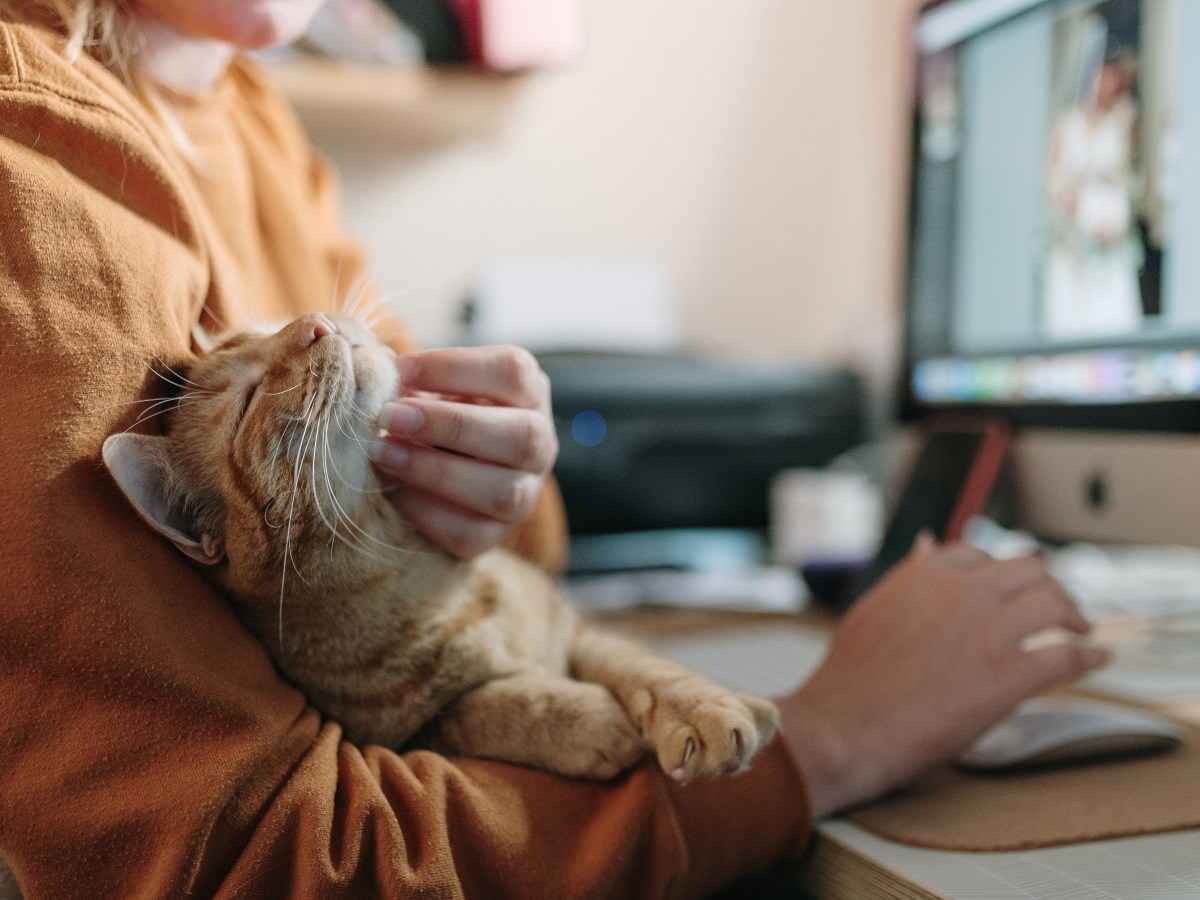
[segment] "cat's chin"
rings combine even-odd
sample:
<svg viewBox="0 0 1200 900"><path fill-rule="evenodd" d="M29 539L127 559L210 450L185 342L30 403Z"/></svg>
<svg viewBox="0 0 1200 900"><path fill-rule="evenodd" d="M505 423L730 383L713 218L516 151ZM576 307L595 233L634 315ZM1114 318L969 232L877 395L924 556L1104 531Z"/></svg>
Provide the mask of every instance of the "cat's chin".
<svg viewBox="0 0 1200 900"><path fill-rule="evenodd" d="M373 421L378 415L385 403L395 395L398 384L398 375L395 364L395 354L390 347L382 343L366 324L351 316L335 315L332 319L337 329L336 335L346 354L346 360L353 385L353 400L357 410Z"/></svg>
<svg viewBox="0 0 1200 900"><path fill-rule="evenodd" d="M362 344L351 346L352 369L354 388L354 403L368 421L374 422L379 416L385 404L395 396L398 385L398 377L392 355L381 348Z"/></svg>

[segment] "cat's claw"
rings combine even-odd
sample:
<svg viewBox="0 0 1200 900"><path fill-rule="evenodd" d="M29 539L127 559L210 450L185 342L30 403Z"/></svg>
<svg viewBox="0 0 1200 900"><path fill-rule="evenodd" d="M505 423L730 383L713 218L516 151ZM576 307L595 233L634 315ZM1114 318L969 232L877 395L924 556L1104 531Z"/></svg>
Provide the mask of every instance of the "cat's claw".
<svg viewBox="0 0 1200 900"><path fill-rule="evenodd" d="M675 782L685 783L697 777L708 777L732 774L747 769L751 758L772 739L778 727L778 713L768 701L728 691L698 678L693 682L672 685L668 690L654 696L642 724L644 733L654 746L661 766Z"/></svg>

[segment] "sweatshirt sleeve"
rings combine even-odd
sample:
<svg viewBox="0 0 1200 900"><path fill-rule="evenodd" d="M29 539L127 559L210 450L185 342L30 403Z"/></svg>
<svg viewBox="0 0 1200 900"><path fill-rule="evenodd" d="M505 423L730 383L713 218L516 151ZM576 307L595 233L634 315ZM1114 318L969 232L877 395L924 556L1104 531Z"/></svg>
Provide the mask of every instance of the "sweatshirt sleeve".
<svg viewBox="0 0 1200 900"><path fill-rule="evenodd" d="M164 392L150 364L186 361L190 332L212 290L203 223L144 121L98 101L47 60L17 55L13 31L0 23L0 406L3 410L0 569L0 851L29 897L621 897L696 896L802 842L808 826L803 787L786 751L773 744L745 776L678 789L648 766L607 784L572 781L509 766L351 745L279 675L219 593L175 551L140 524L100 466L99 447L108 434L137 424Z"/></svg>

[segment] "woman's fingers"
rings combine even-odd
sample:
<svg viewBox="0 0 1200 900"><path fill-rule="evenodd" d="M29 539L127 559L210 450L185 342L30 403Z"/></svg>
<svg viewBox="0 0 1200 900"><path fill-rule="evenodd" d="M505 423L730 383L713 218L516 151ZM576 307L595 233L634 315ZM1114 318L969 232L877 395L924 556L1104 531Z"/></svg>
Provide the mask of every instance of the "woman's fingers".
<svg viewBox="0 0 1200 900"><path fill-rule="evenodd" d="M484 518L453 506L438 498L417 489L407 489L396 494L393 501L401 513L427 538L443 550L460 559L469 559L497 546L502 542L508 531L508 525Z"/></svg>
<svg viewBox="0 0 1200 900"><path fill-rule="evenodd" d="M397 361L403 395L418 391L449 395L479 398L509 406L548 411L550 395L549 380L530 352L513 346L450 348L421 351L400 357Z"/></svg>
<svg viewBox="0 0 1200 900"><path fill-rule="evenodd" d="M1018 691L1023 696L1033 696L1056 686L1074 681L1091 671L1106 665L1111 660L1111 651L1104 647L1075 640L1066 640L1023 652L1020 666L1014 669L1018 682Z"/></svg>
<svg viewBox="0 0 1200 900"><path fill-rule="evenodd" d="M1061 628L1081 635L1090 632L1090 625L1075 603L1057 583L1048 578L1025 590L1019 597L1010 601L1004 614L1005 627L1012 644L1017 646L1028 637L1051 628Z"/></svg>
<svg viewBox="0 0 1200 900"><path fill-rule="evenodd" d="M524 521L534 510L544 479L537 474L494 465L420 446L399 446L389 443L373 446L380 452L376 463L385 475L396 479L402 491L412 488L427 493L463 510L508 526Z"/></svg>
<svg viewBox="0 0 1200 900"><path fill-rule="evenodd" d="M382 413L381 424L393 438L449 451L500 465L536 473L545 473L552 467L557 455L557 440L552 422L544 413L532 409L475 405L420 396L389 404Z"/></svg>
<svg viewBox="0 0 1200 900"><path fill-rule="evenodd" d="M1049 570L1045 561L1041 556L1027 555L1005 559L988 559L979 569L977 576L979 585L996 596L1001 598L1015 596L1030 587L1049 578Z"/></svg>
<svg viewBox="0 0 1200 900"><path fill-rule="evenodd" d="M512 346L433 349L405 355L396 360L401 383L399 398L385 407L380 422L387 439L368 446L393 503L429 539L454 555L468 557L498 545L509 531L532 514L559 447L550 410L550 383L531 353Z"/></svg>

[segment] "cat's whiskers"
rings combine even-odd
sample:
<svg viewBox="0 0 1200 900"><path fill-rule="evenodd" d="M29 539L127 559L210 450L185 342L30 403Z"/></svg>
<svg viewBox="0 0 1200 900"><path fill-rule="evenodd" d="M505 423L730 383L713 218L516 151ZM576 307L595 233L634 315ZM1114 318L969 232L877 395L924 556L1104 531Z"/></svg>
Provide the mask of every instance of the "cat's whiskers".
<svg viewBox="0 0 1200 900"><path fill-rule="evenodd" d="M336 465L333 470L333 474L341 485L347 490L360 495L381 495L385 493L383 487L368 487L352 483L342 476ZM366 443L356 435L346 432L343 423L335 422L346 438L358 444L364 456L368 455Z"/></svg>
<svg viewBox="0 0 1200 900"><path fill-rule="evenodd" d="M336 519L331 525L320 502L319 489L317 482L317 472L316 457L314 456L311 467L312 481L312 502L318 517L331 535L327 546L330 552L330 560L333 555L332 550L338 539ZM314 455L318 449L314 447Z"/></svg>
<svg viewBox="0 0 1200 900"><path fill-rule="evenodd" d="M344 295L340 298L338 291L341 281L342 266L344 261L344 254L339 254L335 270L331 292L332 294L330 306L331 310L335 313L339 312L340 305L344 300ZM349 286L352 290L353 285Z"/></svg>
<svg viewBox="0 0 1200 900"><path fill-rule="evenodd" d="M345 510L337 496L333 494L333 501L352 533L357 532L355 536L357 551L376 561L385 561L382 556L366 543L368 541L383 549L398 553L410 552L403 548L393 546L382 541L361 527ZM351 485L338 474L339 479L351 489L356 491L361 495L366 495L370 493L381 495L382 491L373 491L357 486ZM338 473L335 465L334 472Z"/></svg>
<svg viewBox="0 0 1200 900"><path fill-rule="evenodd" d="M355 317L373 331L387 317L391 302L388 297L381 294L377 294L358 305L352 313Z"/></svg>
<svg viewBox="0 0 1200 900"><path fill-rule="evenodd" d="M276 472L279 468L279 457L281 452L290 465L298 458L296 447L297 439L301 431L301 427L305 419L303 415L285 414L279 417L283 423L283 427L274 440L275 450L269 471Z"/></svg>
<svg viewBox="0 0 1200 900"><path fill-rule="evenodd" d="M182 398L189 398L207 396L213 396L215 392L207 391L193 391L183 395L168 397L155 397L119 402L121 403L110 404L93 410L98 413L118 408L142 404L157 404L174 401L177 401Z"/></svg>
<svg viewBox="0 0 1200 900"><path fill-rule="evenodd" d="M333 486L333 478L350 487L349 483L341 474L334 459L329 435L330 421L337 422L338 418L336 414L325 415L323 425L322 470L325 480L325 486L334 514L334 522L330 544L331 548L336 540L340 540L348 547L371 558L376 561L383 562L382 558L372 553L362 542L360 535L369 537L366 531L357 524L341 502ZM338 533L337 526L343 522L349 530L348 534Z"/></svg>
<svg viewBox="0 0 1200 900"><path fill-rule="evenodd" d="M202 306L202 311L208 314L208 315L218 327L221 332L227 332L231 330L227 325L215 312L207 303Z"/></svg>
<svg viewBox="0 0 1200 900"><path fill-rule="evenodd" d="M281 656L287 655L284 644L284 606L286 591L286 579L288 564L291 554L291 539L296 501L302 469L300 463L309 423L308 417L317 393L313 392L308 399L303 417L305 424L300 439L297 459L294 470L293 489L289 504L281 573L278 618L279 630L279 644ZM299 577L304 579L294 561L291 561Z"/></svg>
<svg viewBox="0 0 1200 900"><path fill-rule="evenodd" d="M357 443L364 456L368 454L367 443L357 434L352 431L347 431L346 426L347 420L352 417L356 418L365 425L373 423L373 417L369 416L351 399L348 404L351 409L347 410L348 415L344 418L339 417L334 420L344 437ZM364 488L350 484L343 479L343 483L348 487L361 493L382 493L380 489Z"/></svg>
<svg viewBox="0 0 1200 900"><path fill-rule="evenodd" d="M184 402L198 400L212 394L187 394L176 397L172 397L151 401L132 401L136 402L150 402L149 406L139 412L137 419L122 432L128 433L142 424L171 409L176 408Z"/></svg>
<svg viewBox="0 0 1200 900"><path fill-rule="evenodd" d="M321 435L322 416L319 411L314 422L313 435L313 443L310 461L312 496L313 505L319 519L331 532L331 546L337 540L336 519L335 524L331 525L320 502L320 490L317 479L318 470L317 465L319 455L324 461L323 447L319 446Z"/></svg>
<svg viewBox="0 0 1200 900"><path fill-rule="evenodd" d="M380 548L407 555L416 554L420 552L409 548L396 546L381 540L361 527L353 518L345 508L338 497L331 480L329 463L332 459L332 449L329 439L329 422L332 418L342 428L336 413L325 417L325 440L323 469L325 476L329 499L334 509L336 521L341 522L350 530L350 536L337 535L349 547L377 561L385 561L385 558L378 555L361 542L368 541ZM338 470L335 462L331 468L341 482L347 483ZM368 492L361 488L354 488L363 493ZM382 490L371 492L381 494Z"/></svg>
<svg viewBox="0 0 1200 900"><path fill-rule="evenodd" d="M298 466L297 475L303 475L302 463L305 457L310 455L315 449L316 440L315 433L311 436L311 440L303 436L299 451L300 455L297 464ZM311 583L300 568L293 554L291 558L293 570L298 578L307 585L311 585ZM297 482L296 488L298 492L299 485ZM306 451L305 444L309 445Z"/></svg>
<svg viewBox="0 0 1200 900"><path fill-rule="evenodd" d="M369 289L370 285L370 279L364 271L355 280L349 287L342 300L342 314L352 317L359 317L362 305L372 299Z"/></svg>
<svg viewBox="0 0 1200 900"><path fill-rule="evenodd" d="M329 462L330 456L328 430L330 417L327 415L324 420L324 429L322 453L322 466L327 490L334 508L334 524L329 545L331 558L334 546L339 537L337 529L339 522L337 500L334 494L329 473Z"/></svg>
<svg viewBox="0 0 1200 900"><path fill-rule="evenodd" d="M290 452L286 446L290 444L292 437L288 425L283 432L276 436L274 442L274 450L268 471L273 473L279 471L279 462L280 454ZM263 510L263 519L265 524L272 529L277 529L284 526L290 518L278 524L272 523L267 516L268 508L275 503L273 499Z"/></svg>
<svg viewBox="0 0 1200 900"><path fill-rule="evenodd" d="M330 547L339 539L348 547L381 562L382 558L371 554L354 532L369 537L366 531L357 524L342 505L334 489L330 472L330 463L332 459L332 451L329 439L329 424L331 419L336 419L336 414L327 412L323 419L322 471L324 475L327 493L334 512L334 524L330 526L318 501L317 511L323 522L331 531ZM344 522L351 530L349 535L340 534L337 529L338 524ZM335 463L332 469L341 482L345 480L338 471ZM314 474L316 469L316 459L313 462ZM314 495L317 493L314 480Z"/></svg>
<svg viewBox="0 0 1200 900"><path fill-rule="evenodd" d="M388 303L386 299L382 297L376 297L355 313L356 317L361 321L372 327L378 324L386 314L386 310Z"/></svg>
<svg viewBox="0 0 1200 900"><path fill-rule="evenodd" d="M165 376L162 372L151 366L149 362L145 363L147 369L157 377L167 383L184 389L186 384L198 388L203 389L203 385L198 384L177 371L173 368L160 357L155 357L156 361L158 362L180 381L173 381Z"/></svg>
<svg viewBox="0 0 1200 900"><path fill-rule="evenodd" d="M355 314L365 322L368 318L383 309L383 315L387 316L387 311L402 305L404 300L411 297L412 292L391 290L387 292L378 292L370 298L369 302L360 308ZM367 323L372 325L378 323Z"/></svg>
<svg viewBox="0 0 1200 900"><path fill-rule="evenodd" d="M347 402L351 412L365 423L371 423L378 417L372 415L358 405L356 401L350 398Z"/></svg>
<svg viewBox="0 0 1200 900"><path fill-rule="evenodd" d="M288 393L301 387L302 387L306 381L302 380L291 387L278 391L271 392L267 391L261 392L265 396L279 396Z"/></svg>

